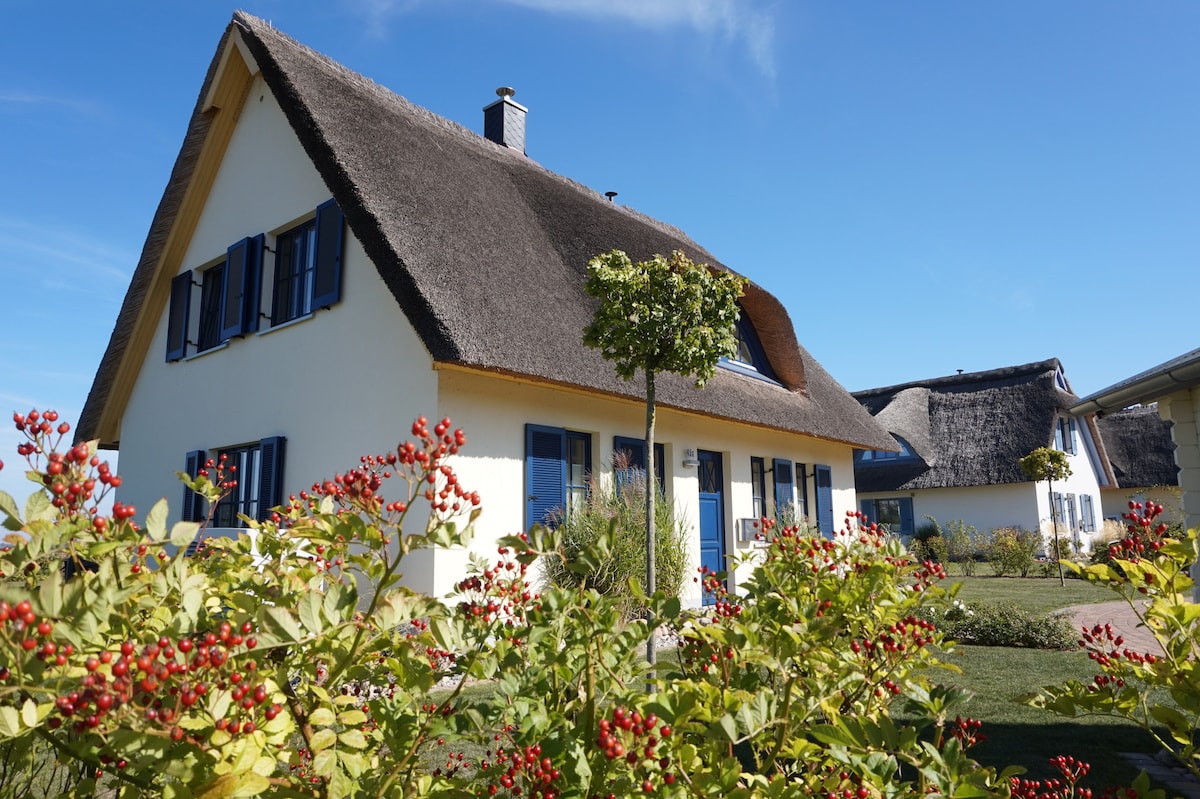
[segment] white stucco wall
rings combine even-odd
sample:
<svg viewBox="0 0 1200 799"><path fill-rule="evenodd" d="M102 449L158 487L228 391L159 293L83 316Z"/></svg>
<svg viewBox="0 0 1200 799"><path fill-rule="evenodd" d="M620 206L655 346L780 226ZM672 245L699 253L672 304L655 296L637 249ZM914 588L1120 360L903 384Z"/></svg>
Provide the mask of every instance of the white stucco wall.
<svg viewBox="0 0 1200 799"><path fill-rule="evenodd" d="M1038 510L1032 483L1021 483L990 486L926 489L896 492L859 492L859 500L904 497L912 497L914 522L916 528L928 522L925 516L933 516L944 528L949 521L960 520L982 532L1002 527L1019 527L1025 529L1035 529L1038 521Z"/></svg>
<svg viewBox="0 0 1200 799"><path fill-rule="evenodd" d="M1182 506L1185 524L1189 529L1200 528L1200 387L1180 391L1159 399L1158 404L1160 415L1163 419L1173 421L1172 436L1176 444L1175 459L1180 469L1178 478L1182 496Z"/></svg>
<svg viewBox="0 0 1200 799"><path fill-rule="evenodd" d="M197 356L174 363L165 363L167 315L164 309L122 419L120 449L123 480L119 499L135 504L143 514L160 497L168 498L176 519L183 492L173 473L183 470L186 452L244 444L280 434L287 437L284 476L285 497L357 464L360 455L385 451L407 436L414 416L437 414L436 378L429 357L359 243L347 231L341 302L300 321L253 334ZM222 257L228 246L245 236L286 229L332 196L300 147L278 106L256 78L180 270L202 266ZM269 284L275 260L266 252L263 275ZM198 315L198 292L193 297L191 316Z"/></svg>
<svg viewBox="0 0 1200 799"><path fill-rule="evenodd" d="M613 436L644 437L645 410L642 403L562 391L541 385L449 369L439 373L440 409L467 432L468 442L455 467L464 485L481 493L484 510L477 525L474 549L491 554L497 537L523 530L525 509L524 439L527 422L593 434L593 467L610 480ZM668 498L677 505L692 530L690 576L699 565L698 490L697 469L681 465L687 448L717 451L724 455L726 552L732 555L752 553L754 544L737 543L735 520L752 516L750 457L785 457L794 462L829 464L832 473L835 525L841 526L846 511L854 509L851 449L847 446L659 409L655 441L664 445ZM467 556L463 552L458 558L439 561L436 582L441 586L462 568ZM701 600L699 586L686 577L682 595L686 603L697 606ZM734 581L747 578L749 565L735 572Z"/></svg>

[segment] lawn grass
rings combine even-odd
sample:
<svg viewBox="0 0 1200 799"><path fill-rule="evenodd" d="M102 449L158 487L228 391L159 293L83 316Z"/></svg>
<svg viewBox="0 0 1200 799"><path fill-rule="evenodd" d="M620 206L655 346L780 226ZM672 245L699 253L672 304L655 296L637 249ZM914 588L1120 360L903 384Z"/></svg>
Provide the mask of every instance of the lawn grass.
<svg viewBox="0 0 1200 799"><path fill-rule="evenodd" d="M1018 703L1015 698L1044 686L1057 685L1072 679L1089 682L1098 670L1082 651L1059 651L998 647L960 646L944 660L959 667L963 673L934 672L933 681L966 689L973 693L963 713L983 722L984 740L971 753L980 763L1000 769L1012 765L1024 766L1032 779L1059 776L1047 760L1059 754L1072 755L1090 763L1093 769L1087 784L1094 787L1129 783L1138 773L1118 754L1124 752L1157 752L1157 745L1150 736L1128 721L1101 717L1066 718Z"/></svg>
<svg viewBox="0 0 1200 799"><path fill-rule="evenodd" d="M1074 605L1087 604L1119 600L1120 596L1106 587L1098 586L1081 579L1067 579L1062 586L1057 577L1002 577L977 575L972 577L951 576L942 583L947 588L954 584L962 584L957 598L964 602L994 603L1007 602L1015 604L1027 611L1035 613L1048 613Z"/></svg>

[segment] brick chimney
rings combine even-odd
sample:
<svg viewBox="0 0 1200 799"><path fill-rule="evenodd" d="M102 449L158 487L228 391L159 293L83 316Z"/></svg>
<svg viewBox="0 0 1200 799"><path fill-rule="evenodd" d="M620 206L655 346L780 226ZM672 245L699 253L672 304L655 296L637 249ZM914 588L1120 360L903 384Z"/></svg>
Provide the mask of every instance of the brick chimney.
<svg viewBox="0 0 1200 799"><path fill-rule="evenodd" d="M496 92L500 99L483 108L484 114L484 137L496 143L517 150L525 155L525 119L528 109L514 101L515 90L509 87L499 87Z"/></svg>

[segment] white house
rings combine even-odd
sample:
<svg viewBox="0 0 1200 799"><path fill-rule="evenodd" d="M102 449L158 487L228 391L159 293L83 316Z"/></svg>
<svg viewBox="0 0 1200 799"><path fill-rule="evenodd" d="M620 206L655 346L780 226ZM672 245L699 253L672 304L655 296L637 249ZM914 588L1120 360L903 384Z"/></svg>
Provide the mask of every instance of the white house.
<svg viewBox="0 0 1200 799"><path fill-rule="evenodd" d="M1171 422L1171 435L1175 444L1174 459L1177 466L1184 524L1189 528L1200 528L1200 348L1194 350L1124 380L1080 400L1071 408L1075 414L1109 414L1134 405L1157 401L1157 411L1163 420Z"/></svg>
<svg viewBox="0 0 1200 799"><path fill-rule="evenodd" d="M525 109L506 91L484 110L486 138L436 116L281 34L263 21L238 12L218 46L80 422L79 434L121 451L121 500L144 510L165 495L175 517L203 512L184 496L173 474L223 452L243 464L238 498L222 513L260 517L281 500L404 440L415 416L450 417L469 437L455 464L462 482L484 498L476 542L485 552L497 537L524 529L567 503L588 472L609 479L614 448L638 453L645 420L641 381L625 382L580 336L596 305L583 289L587 260L618 247L637 259L678 249L717 268L727 268L684 234L541 167L524 153ZM853 448L888 449L892 440L798 343L787 313L774 296L752 282L742 300L742 351L701 390L672 374L660 378L658 440L663 444L665 491L690 522L692 564L722 568L727 556L747 548L736 521L795 504L832 535L836 519L855 507ZM462 573L466 552L437 552L411 562L406 579L417 588L444 595Z"/></svg>
<svg viewBox="0 0 1200 799"><path fill-rule="evenodd" d="M1057 358L1020 366L948 376L862 391L853 394L897 440L900 452L862 450L855 455L855 476L860 508L874 520L886 521L903 534L911 534L927 514L942 523L959 519L983 532L1004 526L1042 531L1047 541L1051 537L1052 502L1062 530L1085 550L1101 521L1101 489L1115 484L1093 418L1074 418L1067 410L1076 401ZM1032 483L1021 472L1018 461L1036 448L1050 446L1065 452L1072 475L1054 484L1052 496L1044 482Z"/></svg>

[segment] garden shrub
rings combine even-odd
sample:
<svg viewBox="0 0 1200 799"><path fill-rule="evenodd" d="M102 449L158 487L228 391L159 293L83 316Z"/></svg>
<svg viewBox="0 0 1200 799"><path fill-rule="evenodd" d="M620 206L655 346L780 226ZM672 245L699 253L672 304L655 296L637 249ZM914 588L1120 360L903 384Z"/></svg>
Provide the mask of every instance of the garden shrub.
<svg viewBox="0 0 1200 799"><path fill-rule="evenodd" d="M952 520L948 525L943 537L946 543L947 556L951 562L958 563L964 576L972 576L976 573L977 543L978 532L975 527L967 524L962 520Z"/></svg>
<svg viewBox="0 0 1200 799"><path fill-rule="evenodd" d="M947 542L942 536L932 536L921 540L915 539L909 544L914 556L922 560L929 560L943 565L949 562Z"/></svg>
<svg viewBox="0 0 1200 799"><path fill-rule="evenodd" d="M983 546L984 553L993 572L997 576L1012 574L1023 577L1027 576L1036 562L1036 555L1041 543L1039 534L1017 528L998 528L991 531Z"/></svg>
<svg viewBox="0 0 1200 799"><path fill-rule="evenodd" d="M1066 614L1038 614L1029 612L1012 603L956 603L939 615L930 619L946 637L959 643L980 645L1064 650L1076 647L1079 635Z"/></svg>
<svg viewBox="0 0 1200 799"><path fill-rule="evenodd" d="M472 556L470 569L445 601L412 592L400 582L406 556L419 548L462 547L481 499L455 476L450 459L467 442L462 432L418 418L410 440L292 498L265 523L243 519L255 538L208 539L202 555L179 556L201 531L196 523L168 525L165 501L134 524L135 508L115 502L108 517L95 509L118 481L88 443L71 446L52 412L13 417L25 440L18 451L42 486L21 509L0 491L9 545L0 555L0 737L14 782L0 785L0 795L19 795L50 749L80 777L61 787L63 797L225 799L254 796L580 799L637 795L684 799L796 799L810 797L1057 796L977 763L967 752L978 739L978 722L955 715L964 692L932 685L929 674L950 646L926 616L946 607L942 566L910 558L899 542L851 518L836 542L766 522L762 544L736 597L725 593L724 575L701 575L714 603L704 611L684 611L674 596L638 597L647 616L625 621L620 601L586 586L532 588L528 567L563 548L562 531L537 529L501 540L490 560ZM680 631L680 663L650 670L639 647L660 624ZM213 505L237 480L212 463L186 484ZM612 543L601 534L597 547L568 562L586 571ZM73 564L74 573L38 567L54 561ZM494 691L463 690L477 682L496 686Z"/></svg>
<svg viewBox="0 0 1200 799"><path fill-rule="evenodd" d="M620 484L592 479L587 501L575 511L560 516L557 521L562 547L542 560L545 577L551 583L566 587L588 587L603 595L616 597L627 616L640 610L630 587L631 579L644 587L646 571L645 471L638 469L626 469ZM684 517L660 492L656 503L655 560L656 586L668 596L680 594L688 557L686 538L688 526ZM582 553L595 551L601 544L608 547L584 569L577 568Z"/></svg>

